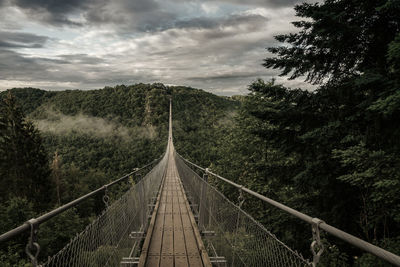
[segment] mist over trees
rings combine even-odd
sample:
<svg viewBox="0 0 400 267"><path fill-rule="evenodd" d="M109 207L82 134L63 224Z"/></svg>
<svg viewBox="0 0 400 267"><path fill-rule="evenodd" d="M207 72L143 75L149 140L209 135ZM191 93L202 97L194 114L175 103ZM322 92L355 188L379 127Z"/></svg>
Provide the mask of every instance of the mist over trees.
<svg viewBox="0 0 400 267"><path fill-rule="evenodd" d="M175 138L182 140L177 147L195 152L207 165L214 151L215 135L218 125L237 108L238 102L199 90L185 87L167 87L161 84L139 84L130 86L119 86L90 91L69 91L51 92L30 88L13 89L0 94L1 102L0 125L2 130L0 138L1 152L1 195L0 214L3 219L0 223L0 232L5 232L49 210L73 200L161 156L164 152L167 142L169 99L172 94L174 100L174 122ZM39 259L44 259L60 250L76 233L80 231L97 215L105 208L100 195L40 226L39 243L42 248ZM28 260L24 251L28 236L22 235L0 246L0 261L7 266L24 265ZM110 193L114 199L127 189L127 185L123 185Z"/></svg>
<svg viewBox="0 0 400 267"><path fill-rule="evenodd" d="M0 176L0 212L1 216L0 231L4 232L45 211L72 200L131 170L159 157L164 151L167 140L168 107L170 95L173 100L174 143L178 153L196 163L251 189L395 253L400 254L400 56L400 7L397 1L328 0L322 3L310 4L305 3L294 7L298 16L304 20L292 23L300 30L296 33L276 36L281 45L268 49L273 55L265 59L264 67L277 69L293 78L303 77L319 87L313 92L288 88L271 81L258 80L249 85L249 94L245 96L221 97L192 88L159 84L120 85L99 90L49 92L31 88L15 89L0 94L3 100L0 105ZM281 240L308 258L311 235L310 226L246 195L244 209ZM100 199L93 199L82 207L78 207L41 227L42 257L54 254L76 233L104 208ZM324 233L322 237L326 248L321 258L321 266L388 266L384 262ZM24 264L26 260L23 250L28 237L22 236L0 247L0 260L11 266ZM216 181L209 181L236 203L238 195L237 190Z"/></svg>

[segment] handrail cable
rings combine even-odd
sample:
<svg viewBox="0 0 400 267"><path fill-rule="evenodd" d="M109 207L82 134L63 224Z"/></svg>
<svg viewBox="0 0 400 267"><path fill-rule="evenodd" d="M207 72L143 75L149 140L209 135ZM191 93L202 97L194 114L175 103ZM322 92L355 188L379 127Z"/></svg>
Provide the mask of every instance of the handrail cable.
<svg viewBox="0 0 400 267"><path fill-rule="evenodd" d="M388 262L397 266L400 266L400 256L399 256L381 248L343 231L339 229L328 224L320 219L309 216L274 200L262 195L219 175L212 172L207 168L203 168L195 164L184 158L178 153L176 152L178 156L182 159L187 163L200 170L219 179L259 199L272 205L310 224L313 226L317 225L318 228L322 229L331 234L355 246L380 258Z"/></svg>
<svg viewBox="0 0 400 267"><path fill-rule="evenodd" d="M160 160L164 156L162 156L149 163L142 167L137 169L99 188L76 199L53 210L36 218L31 219L23 224L1 235L0 236L0 242L6 241L23 232L30 230L32 224L39 225L42 223L47 221L57 215L71 208L76 206L85 200L97 194L106 190L110 187L126 179L132 175L152 165Z"/></svg>

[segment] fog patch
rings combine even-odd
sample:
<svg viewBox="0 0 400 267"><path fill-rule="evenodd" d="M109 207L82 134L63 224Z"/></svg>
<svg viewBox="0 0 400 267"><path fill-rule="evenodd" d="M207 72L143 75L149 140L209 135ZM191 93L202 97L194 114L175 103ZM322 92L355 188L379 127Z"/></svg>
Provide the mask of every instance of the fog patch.
<svg viewBox="0 0 400 267"><path fill-rule="evenodd" d="M114 137L123 139L125 141L131 141L138 138L153 139L156 137L156 130L154 126L131 127L127 127L115 121L87 115L80 113L73 116L66 115L60 112L50 108L45 110L41 115L41 117L46 119L32 119L38 129L42 132L52 133L58 135L66 135L72 133L84 134L100 138Z"/></svg>

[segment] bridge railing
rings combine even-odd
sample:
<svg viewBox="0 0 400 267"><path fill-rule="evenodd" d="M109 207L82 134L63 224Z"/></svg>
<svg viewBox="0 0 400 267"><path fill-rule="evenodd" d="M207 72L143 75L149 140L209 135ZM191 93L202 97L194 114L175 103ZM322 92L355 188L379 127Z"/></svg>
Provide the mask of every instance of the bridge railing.
<svg viewBox="0 0 400 267"><path fill-rule="evenodd" d="M141 168L135 170L114 181L99 188L83 196L53 210L39 217L32 219L18 227L5 233L0 236L0 242L4 242L26 231L31 231L29 240L26 248L26 252L32 263L35 267L39 264L38 257L40 251L40 247L37 238L40 225L61 213L74 207L95 195L104 194L103 198L106 208L86 229L74 238L60 251L55 255L47 260L44 266L118 266L123 255L130 255L135 239L130 237L131 232L141 232L146 228L151 207L148 204L156 197L167 162L167 154L162 157L157 159ZM143 173L145 175L142 179L138 179L134 185L118 199L109 206L109 189L113 186L128 180L130 177L139 176Z"/></svg>
<svg viewBox="0 0 400 267"><path fill-rule="evenodd" d="M184 181L185 188L189 189L194 198L196 203L200 203L199 212L199 225L204 228L209 227L210 223L206 220L216 220L220 211L215 209L214 204L216 200L222 202L223 196L218 196L219 192L207 183L207 177L212 176L219 180L231 185L239 190L241 195L245 193L249 194L279 209L304 221L311 225L312 231L312 236L313 240L311 244L311 250L313 253L313 261L311 265L316 266L324 250L324 246L320 239L320 229L350 244L374 255L396 266L400 266L400 257L390 252L365 241L330 225L318 218L314 218L289 207L283 204L273 200L232 181L212 172L208 168L203 168L193 163L177 154L177 160L178 170L183 173L181 176ZM240 221L239 215L236 219L231 217L227 211L232 208L224 207L222 211L228 222L236 221L239 225L236 231L244 231L242 239L250 235L248 233L249 226L244 222ZM204 174L202 178L194 171L191 168L201 171ZM276 242L281 242L273 235L266 230ZM257 224L249 215L247 215L250 219L246 218L251 226L251 219ZM204 195L204 188L206 188L207 193ZM255 249L250 246L247 248L251 250ZM212 193L210 194L214 189L217 193ZM270 266L283 266L271 264ZM221 218L221 224L225 218ZM250 266L262 266L256 264ZM240 202L238 207L240 210ZM234 246L236 250L239 248ZM260 225L259 227L264 228ZM224 253L223 249L221 252Z"/></svg>
<svg viewBox="0 0 400 267"><path fill-rule="evenodd" d="M292 250L279 240L269 231L240 208L241 204L236 205L229 200L214 187L209 184L206 176L201 177L188 166L183 158L175 156L177 168L186 192L192 205L197 204L195 211L198 216L198 225L201 232L204 236L208 236L204 241L210 257L216 259L223 257L229 266L309 266L312 264L306 260L299 254Z"/></svg>

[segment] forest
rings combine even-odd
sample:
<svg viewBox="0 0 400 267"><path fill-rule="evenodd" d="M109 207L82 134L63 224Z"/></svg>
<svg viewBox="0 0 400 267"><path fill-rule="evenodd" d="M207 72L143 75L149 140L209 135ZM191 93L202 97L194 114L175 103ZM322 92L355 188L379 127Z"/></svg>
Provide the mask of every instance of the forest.
<svg viewBox="0 0 400 267"><path fill-rule="evenodd" d="M174 140L177 151L184 157L242 185L311 216L320 218L332 225L396 254L400 254L400 19L400 6L398 0L360 1L328 0L323 3L296 5L295 10L299 21L292 22L299 32L275 36L281 44L268 49L270 55L264 59L264 67L279 70L281 74L292 79L302 78L318 88L312 91L285 87L274 80L266 81L259 79L248 86L249 93L245 96L221 97L193 88L155 84L122 85L96 90L45 91L32 88L15 88L1 93L0 116L0 233L15 227L29 219L92 190L160 156L166 147L169 97L173 100ZM308 257L311 232L309 226L251 197L246 197L243 208L286 244ZM41 226L40 241L45 250L41 252L42 259L55 253L102 210L101 201L95 199L84 209L78 207ZM326 249L320 266L389 266L376 258L324 233L322 237ZM0 246L0 261L6 266L23 266L28 262L23 252L28 236L22 236ZM237 200L237 190L212 180L219 189L233 201Z"/></svg>

